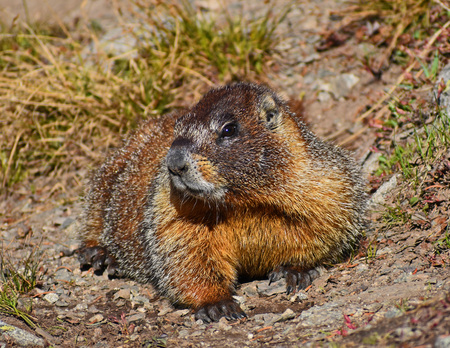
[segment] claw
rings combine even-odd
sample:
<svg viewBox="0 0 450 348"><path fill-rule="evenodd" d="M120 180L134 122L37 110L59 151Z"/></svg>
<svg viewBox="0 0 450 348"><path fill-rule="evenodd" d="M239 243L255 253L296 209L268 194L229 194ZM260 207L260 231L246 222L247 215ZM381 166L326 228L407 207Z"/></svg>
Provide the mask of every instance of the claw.
<svg viewBox="0 0 450 348"><path fill-rule="evenodd" d="M204 307L200 309L195 313L195 319L198 320L200 319L206 323L210 323L211 321L210 317L207 315L206 308Z"/></svg>
<svg viewBox="0 0 450 348"><path fill-rule="evenodd" d="M269 274L269 285L279 280L285 276L285 272L283 268L282 266L278 267L273 271Z"/></svg>
<svg viewBox="0 0 450 348"><path fill-rule="evenodd" d="M290 292L296 292L292 290L294 289L289 285L286 287L286 294L288 295L292 293Z"/></svg>
<svg viewBox="0 0 450 348"><path fill-rule="evenodd" d="M75 251L78 253L78 259L80 263L80 268L91 267L97 272L102 272L106 269L109 276L115 275L119 275L120 271L118 270L118 266L113 256L108 253L106 248L99 246L95 246L93 247L81 247Z"/></svg>
<svg viewBox="0 0 450 348"><path fill-rule="evenodd" d="M288 295L297 291L297 290L304 289L310 285L314 279L321 275L317 269L313 269L306 271L300 270L295 267L279 266L273 271L269 275L269 285L273 282L278 280L284 277L286 280L286 294Z"/></svg>
<svg viewBox="0 0 450 348"><path fill-rule="evenodd" d="M209 323L213 321L216 322L220 320L220 318L224 317L228 320L235 320L243 318L247 316L236 302L232 300L225 300L212 304L206 305L197 310L195 314L195 318L196 320L200 319L207 323Z"/></svg>

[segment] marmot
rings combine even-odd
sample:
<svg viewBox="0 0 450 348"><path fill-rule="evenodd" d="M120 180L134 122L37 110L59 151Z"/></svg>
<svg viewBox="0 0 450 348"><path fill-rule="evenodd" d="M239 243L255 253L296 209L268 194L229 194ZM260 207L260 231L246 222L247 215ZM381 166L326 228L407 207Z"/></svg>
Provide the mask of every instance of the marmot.
<svg viewBox="0 0 450 348"><path fill-rule="evenodd" d="M344 150L319 140L273 91L266 86L247 83L236 83L209 91L197 104L180 115L176 114L146 121L98 170L87 195L79 252L80 265L102 270L153 284L162 295L167 297L176 305L194 308L197 317L209 322L224 316L229 319L241 318L246 315L232 297L238 277L269 277L270 281L286 277L287 293L308 286L316 274L315 268L325 263L336 262L356 248L363 228L366 203L365 184L359 165Z"/></svg>

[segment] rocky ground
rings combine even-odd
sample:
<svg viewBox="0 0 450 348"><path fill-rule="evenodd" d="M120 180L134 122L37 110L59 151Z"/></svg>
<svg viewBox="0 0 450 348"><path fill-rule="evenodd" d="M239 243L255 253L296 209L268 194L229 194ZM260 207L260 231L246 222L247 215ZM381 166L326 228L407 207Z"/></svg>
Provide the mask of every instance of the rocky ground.
<svg viewBox="0 0 450 348"><path fill-rule="evenodd" d="M360 253L344 263L326 268L310 287L291 296L286 296L284 280L269 285L265 279L240 284L235 297L249 317L245 320L230 322L225 319L209 324L197 321L189 310L173 308L166 299L158 297L152 287L124 279L110 279L106 276L80 270L78 261L72 253L78 246L77 234L82 201L63 193L56 197L51 195L51 190L36 190L32 194L22 187L4 197L0 204L1 230L3 256L17 261L31 256L41 258L39 283L28 300L33 304L32 316L40 326L33 331L21 321L12 317L0 315L0 346L24 345L67 347L152 347L204 346L231 347L271 345L278 347L355 346L450 347L450 274L448 270L450 249L438 243L448 231L450 166L445 167L450 157L447 152L443 157L443 167L438 169L440 177L433 176L429 186L448 183L439 193L439 199L430 200L429 214L414 210L403 223L391 223L382 218L385 204L392 207L403 193L402 179L397 175L370 182L374 192L379 185L369 216L370 223ZM377 47L350 38L336 48L320 50L325 33L338 26L329 12L344 6L340 1L327 0L319 2L304 1L290 12L282 30L289 33L278 47L280 63L276 77L269 82L289 97L297 99L304 93L303 112L309 124L320 135L346 144L364 164L369 174L377 163L369 153L376 139L375 130L360 131L364 125L354 123L355 119L381 96L384 89L391 86L402 70L394 64L385 72L381 80L376 80L360 61L369 53L380 54ZM422 91L425 99L430 91ZM33 333L28 338L24 332Z"/></svg>

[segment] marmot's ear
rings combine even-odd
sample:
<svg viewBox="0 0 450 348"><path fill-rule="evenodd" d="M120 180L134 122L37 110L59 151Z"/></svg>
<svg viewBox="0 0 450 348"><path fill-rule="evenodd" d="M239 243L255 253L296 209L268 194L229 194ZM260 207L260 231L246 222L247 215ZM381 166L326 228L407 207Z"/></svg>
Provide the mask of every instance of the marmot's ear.
<svg viewBox="0 0 450 348"><path fill-rule="evenodd" d="M260 111L260 116L262 120L265 124L268 129L273 130L279 127L282 121L282 115L279 107L272 96L272 95L268 94L264 94L261 99L259 111Z"/></svg>

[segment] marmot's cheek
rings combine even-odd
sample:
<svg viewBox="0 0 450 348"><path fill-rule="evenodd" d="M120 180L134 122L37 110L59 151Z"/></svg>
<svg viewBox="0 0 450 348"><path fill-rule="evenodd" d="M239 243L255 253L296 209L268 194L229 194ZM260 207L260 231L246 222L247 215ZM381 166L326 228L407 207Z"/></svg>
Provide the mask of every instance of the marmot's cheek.
<svg viewBox="0 0 450 348"><path fill-rule="evenodd" d="M211 163L204 157L196 154L186 154L182 162L183 170L175 170L172 168L168 167L169 176L173 186L180 194L189 195L195 198L199 198L205 200L217 201L222 199L225 193L223 185Z"/></svg>
<svg viewBox="0 0 450 348"><path fill-rule="evenodd" d="M194 167L197 171L202 181L212 184L216 190L220 190L227 185L227 180L221 176L218 169L216 165L207 158L203 156L196 154L192 154L192 157L195 162L195 166Z"/></svg>

